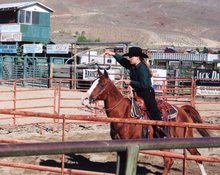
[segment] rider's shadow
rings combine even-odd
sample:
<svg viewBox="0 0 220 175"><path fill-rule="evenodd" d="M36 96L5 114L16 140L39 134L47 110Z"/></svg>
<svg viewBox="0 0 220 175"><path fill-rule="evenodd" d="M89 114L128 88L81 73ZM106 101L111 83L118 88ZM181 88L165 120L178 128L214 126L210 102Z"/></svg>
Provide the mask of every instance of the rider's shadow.
<svg viewBox="0 0 220 175"><path fill-rule="evenodd" d="M103 162L95 162L91 161L86 157L81 155L71 154L66 154L65 168L71 169L75 169L82 170L99 172L108 173L115 173L116 171L116 162L114 161L110 161L102 163ZM163 167L157 165L153 165L149 163L144 162L146 163L141 162L142 165L152 167L154 167L161 171L160 172L156 171L156 172L151 171L151 170L139 165L137 167L137 175L143 175L148 174L161 175L161 173L163 169ZM48 166L57 167L61 168L61 162L59 162L55 160L47 159L49 160L42 160L40 161L40 165L44 166Z"/></svg>

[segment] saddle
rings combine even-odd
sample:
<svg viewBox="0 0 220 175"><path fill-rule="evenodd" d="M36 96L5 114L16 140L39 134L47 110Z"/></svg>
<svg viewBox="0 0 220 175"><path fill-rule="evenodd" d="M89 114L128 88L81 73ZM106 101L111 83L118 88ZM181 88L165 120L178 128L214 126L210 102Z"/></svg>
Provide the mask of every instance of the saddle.
<svg viewBox="0 0 220 175"><path fill-rule="evenodd" d="M147 119L150 117L145 118L146 112L148 113L148 109L147 109L143 99L140 97L134 92L134 97L132 98L131 99L132 106L131 111L131 113L134 118L143 118ZM168 103L163 100L159 99L156 99L157 103L157 106L159 110L162 115L162 120L165 121L172 120L170 119L175 119L177 115L177 109L172 105Z"/></svg>
<svg viewBox="0 0 220 175"><path fill-rule="evenodd" d="M132 106L131 109L131 116L135 118L142 119L149 119L149 115L150 116L143 99L140 97L134 92L133 91L133 96L131 99ZM172 105L168 103L163 100L159 99L157 99L157 106L159 110L162 115L162 117L161 115L163 121L168 121L173 120L176 118L177 114L177 109ZM143 130L149 129L147 128L149 127L144 125L143 127L142 136L144 137L148 137L148 135L146 131ZM169 133L169 131L168 127L165 127L165 132L168 133Z"/></svg>

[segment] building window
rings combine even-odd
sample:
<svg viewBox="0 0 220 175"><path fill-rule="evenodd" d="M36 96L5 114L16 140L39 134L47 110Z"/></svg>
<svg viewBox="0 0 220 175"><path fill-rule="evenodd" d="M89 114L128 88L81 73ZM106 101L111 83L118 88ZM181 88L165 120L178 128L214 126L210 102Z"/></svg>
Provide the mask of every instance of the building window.
<svg viewBox="0 0 220 175"><path fill-rule="evenodd" d="M31 24L31 12L30 11L26 11L26 16L25 14L26 20L25 22L29 24Z"/></svg>
<svg viewBox="0 0 220 175"><path fill-rule="evenodd" d="M32 24L39 24L39 12L37 12L33 11L32 14Z"/></svg>
<svg viewBox="0 0 220 175"><path fill-rule="evenodd" d="M17 13L13 11L1 11L0 14L0 24L1 24L16 23L17 21L16 22L17 17Z"/></svg>
<svg viewBox="0 0 220 175"><path fill-rule="evenodd" d="M21 23L28 24L32 24L32 15L31 11L20 10L19 21Z"/></svg>
<svg viewBox="0 0 220 175"><path fill-rule="evenodd" d="M19 19L20 24L21 23L25 23L25 11L21 10L20 12Z"/></svg>

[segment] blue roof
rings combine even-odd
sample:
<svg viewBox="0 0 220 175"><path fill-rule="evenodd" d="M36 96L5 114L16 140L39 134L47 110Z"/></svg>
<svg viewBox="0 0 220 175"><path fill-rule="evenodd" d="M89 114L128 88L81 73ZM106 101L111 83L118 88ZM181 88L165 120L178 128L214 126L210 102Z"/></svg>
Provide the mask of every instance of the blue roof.
<svg viewBox="0 0 220 175"><path fill-rule="evenodd" d="M46 6L39 2L33 1L29 2L25 2L13 3L8 3L0 4L0 11L13 10L21 9L32 6L37 4L38 5L50 12L54 12L52 9Z"/></svg>

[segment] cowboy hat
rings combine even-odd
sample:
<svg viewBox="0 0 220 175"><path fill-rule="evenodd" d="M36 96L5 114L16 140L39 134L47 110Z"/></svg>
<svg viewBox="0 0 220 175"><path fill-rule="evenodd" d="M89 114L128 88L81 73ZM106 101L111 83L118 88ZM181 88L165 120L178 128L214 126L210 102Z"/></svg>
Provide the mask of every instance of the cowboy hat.
<svg viewBox="0 0 220 175"><path fill-rule="evenodd" d="M127 56L131 57L134 56L138 56L142 58L148 58L148 55L142 52L142 49L139 47L130 47L129 50L129 52L124 54L123 56Z"/></svg>

